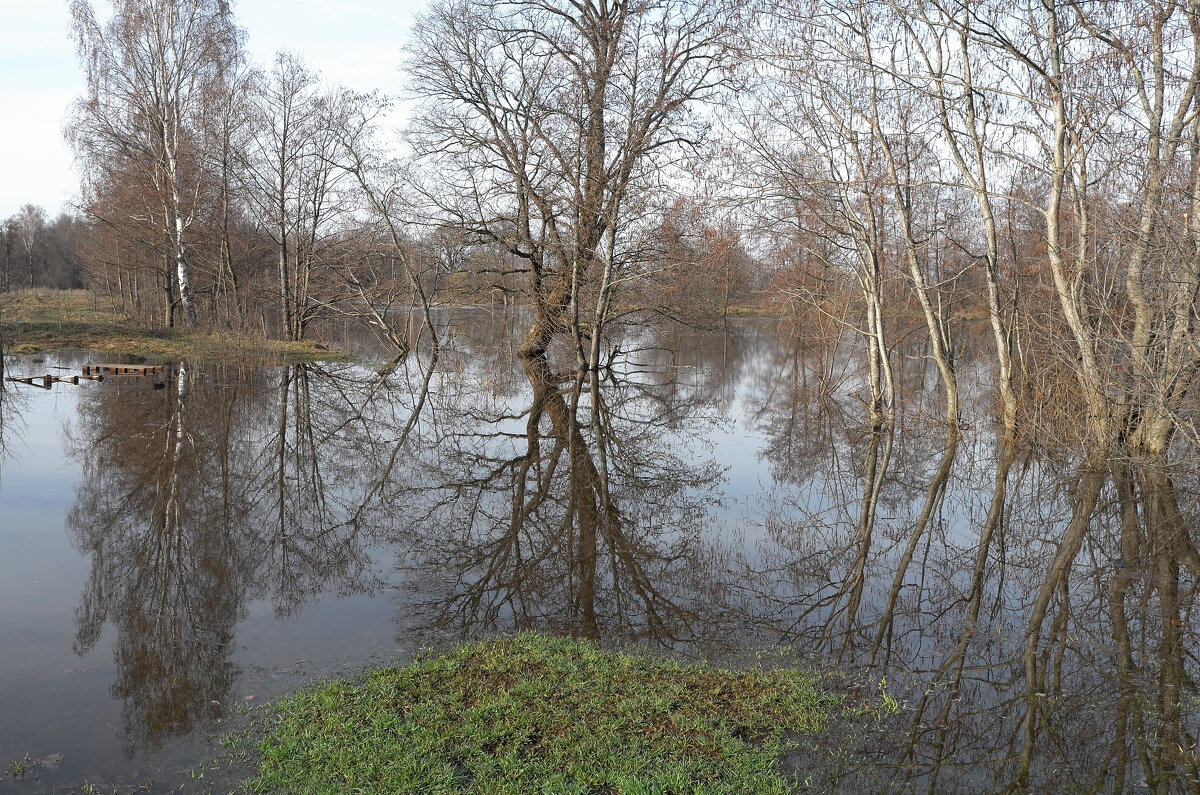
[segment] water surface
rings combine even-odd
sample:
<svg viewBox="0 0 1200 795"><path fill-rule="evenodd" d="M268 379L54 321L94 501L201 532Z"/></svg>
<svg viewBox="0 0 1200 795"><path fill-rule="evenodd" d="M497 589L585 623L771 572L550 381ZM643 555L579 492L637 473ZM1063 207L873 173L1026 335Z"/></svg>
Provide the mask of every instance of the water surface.
<svg viewBox="0 0 1200 795"><path fill-rule="evenodd" d="M1077 503L1079 457L1067 430L1048 427L1024 445L1009 477L1000 520L990 524L998 455L986 366L965 357L962 376L974 419L957 445L947 444L932 373L915 350L901 370L903 400L895 430L883 434L868 423L854 348L802 344L775 321L745 320L714 330L627 329L598 385L575 378L568 355L527 363L513 355L518 318L465 310L444 322L449 342L434 364L427 352L396 364L348 330L365 363L276 366L171 364L164 376L40 388L5 384L0 478L0 761L41 760L22 780L2 779L3 792L77 791L79 786L229 788L220 770L191 779L242 710L321 675L407 659L416 650L523 628L570 634L682 656L816 666L838 672L848 700L876 704L885 692L903 705L894 717L847 720L788 759L817 790L997 791L1019 784L1036 791L1186 790L1196 787L1193 580L1162 535L1131 536L1128 519L1140 506L1106 485L1079 554L1030 651L1026 646L1031 605ZM1195 514L1195 472L1174 471L1143 478L1140 499L1169 500L1188 539ZM8 358L7 374L76 373L95 356L63 355Z"/></svg>

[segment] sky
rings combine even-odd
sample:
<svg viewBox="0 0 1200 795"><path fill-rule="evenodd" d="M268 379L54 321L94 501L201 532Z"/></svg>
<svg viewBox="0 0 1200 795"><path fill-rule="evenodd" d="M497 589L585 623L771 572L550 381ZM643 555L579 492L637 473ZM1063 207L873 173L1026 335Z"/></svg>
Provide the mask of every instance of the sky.
<svg viewBox="0 0 1200 795"><path fill-rule="evenodd" d="M51 217L68 208L78 195L78 178L62 131L69 104L82 93L83 81L71 38L68 0L0 0L0 220L15 214L23 204L41 205ZM364 91L376 89L392 95L401 89L401 48L417 12L425 5L425 0L274 0L232 0L235 17L247 34L247 46L251 60L265 66L281 48L300 54L309 66L320 71L326 82ZM103 3L94 1L99 19L107 18Z"/></svg>

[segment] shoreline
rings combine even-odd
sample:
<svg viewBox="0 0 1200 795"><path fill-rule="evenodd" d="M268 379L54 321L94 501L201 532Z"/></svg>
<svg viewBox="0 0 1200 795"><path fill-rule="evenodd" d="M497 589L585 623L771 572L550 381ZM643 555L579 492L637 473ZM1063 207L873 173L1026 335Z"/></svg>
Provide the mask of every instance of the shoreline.
<svg viewBox="0 0 1200 795"><path fill-rule="evenodd" d="M236 331L153 327L141 325L118 312L103 308L99 296L85 290L35 289L0 293L0 352L13 355L31 355L75 350L154 359L183 359L200 362L213 362L228 358L253 360L265 363L285 363L323 361L353 361L357 357L313 340L289 341L265 338ZM726 318L784 318L787 314L776 307L762 306L730 306L726 312ZM487 308L487 304L457 304L457 306Z"/></svg>
<svg viewBox="0 0 1200 795"><path fill-rule="evenodd" d="M154 359L182 359L201 362L213 362L225 359L252 360L268 363L323 361L352 361L354 357L311 340L294 342L259 338L228 331L176 328L152 328L139 325L119 313L101 308L97 298L85 291L32 290L0 293L0 350L7 355L31 355L75 350Z"/></svg>

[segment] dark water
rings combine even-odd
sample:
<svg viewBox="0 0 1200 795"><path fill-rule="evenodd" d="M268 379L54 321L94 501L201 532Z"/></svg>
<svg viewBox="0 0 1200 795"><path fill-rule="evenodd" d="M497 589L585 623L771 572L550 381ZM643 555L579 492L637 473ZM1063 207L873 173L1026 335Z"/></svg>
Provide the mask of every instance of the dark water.
<svg viewBox="0 0 1200 795"><path fill-rule="evenodd" d="M228 790L240 771L200 766L221 752L214 740L244 722L244 710L319 676L404 659L417 649L527 627L721 661L815 665L838 672L850 703L897 699L895 716L848 719L798 749L788 761L816 791L1187 791L1196 789L1195 580L1179 543L1190 542L1196 515L1195 471L1160 472L1140 479L1142 504L1106 484L1088 522L1085 540L1028 648L1030 611L1060 540L1078 509L1081 475L1069 428L1044 427L1018 454L998 521L990 522L998 453L985 365L962 365L970 420L957 446L947 446L933 374L913 355L899 373L904 398L894 434L871 432L853 349L818 350L795 341L773 321L738 321L723 331L629 331L598 388L575 381L564 359L530 365L513 356L513 318L464 312L445 327L452 337L436 364L415 356L399 366L327 364L273 368L172 364L164 376L38 388L7 383L0 409L0 764L32 759L26 778L0 777L0 792L77 792L86 781L110 791ZM95 356L10 357L6 374L76 373ZM1151 499L1174 506L1171 534L1131 532ZM368 340L336 339L378 359Z"/></svg>

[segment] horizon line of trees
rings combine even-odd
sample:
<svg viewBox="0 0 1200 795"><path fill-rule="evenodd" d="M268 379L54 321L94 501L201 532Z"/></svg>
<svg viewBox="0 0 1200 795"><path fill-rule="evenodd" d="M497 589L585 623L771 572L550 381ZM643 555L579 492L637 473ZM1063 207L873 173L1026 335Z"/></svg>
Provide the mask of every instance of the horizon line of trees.
<svg viewBox="0 0 1200 795"><path fill-rule="evenodd" d="M26 203L14 214L0 222L0 293L17 289L45 288L58 289L76 289L84 287L84 273L78 254L78 242L85 223L78 215L64 211L51 220L42 207Z"/></svg>

